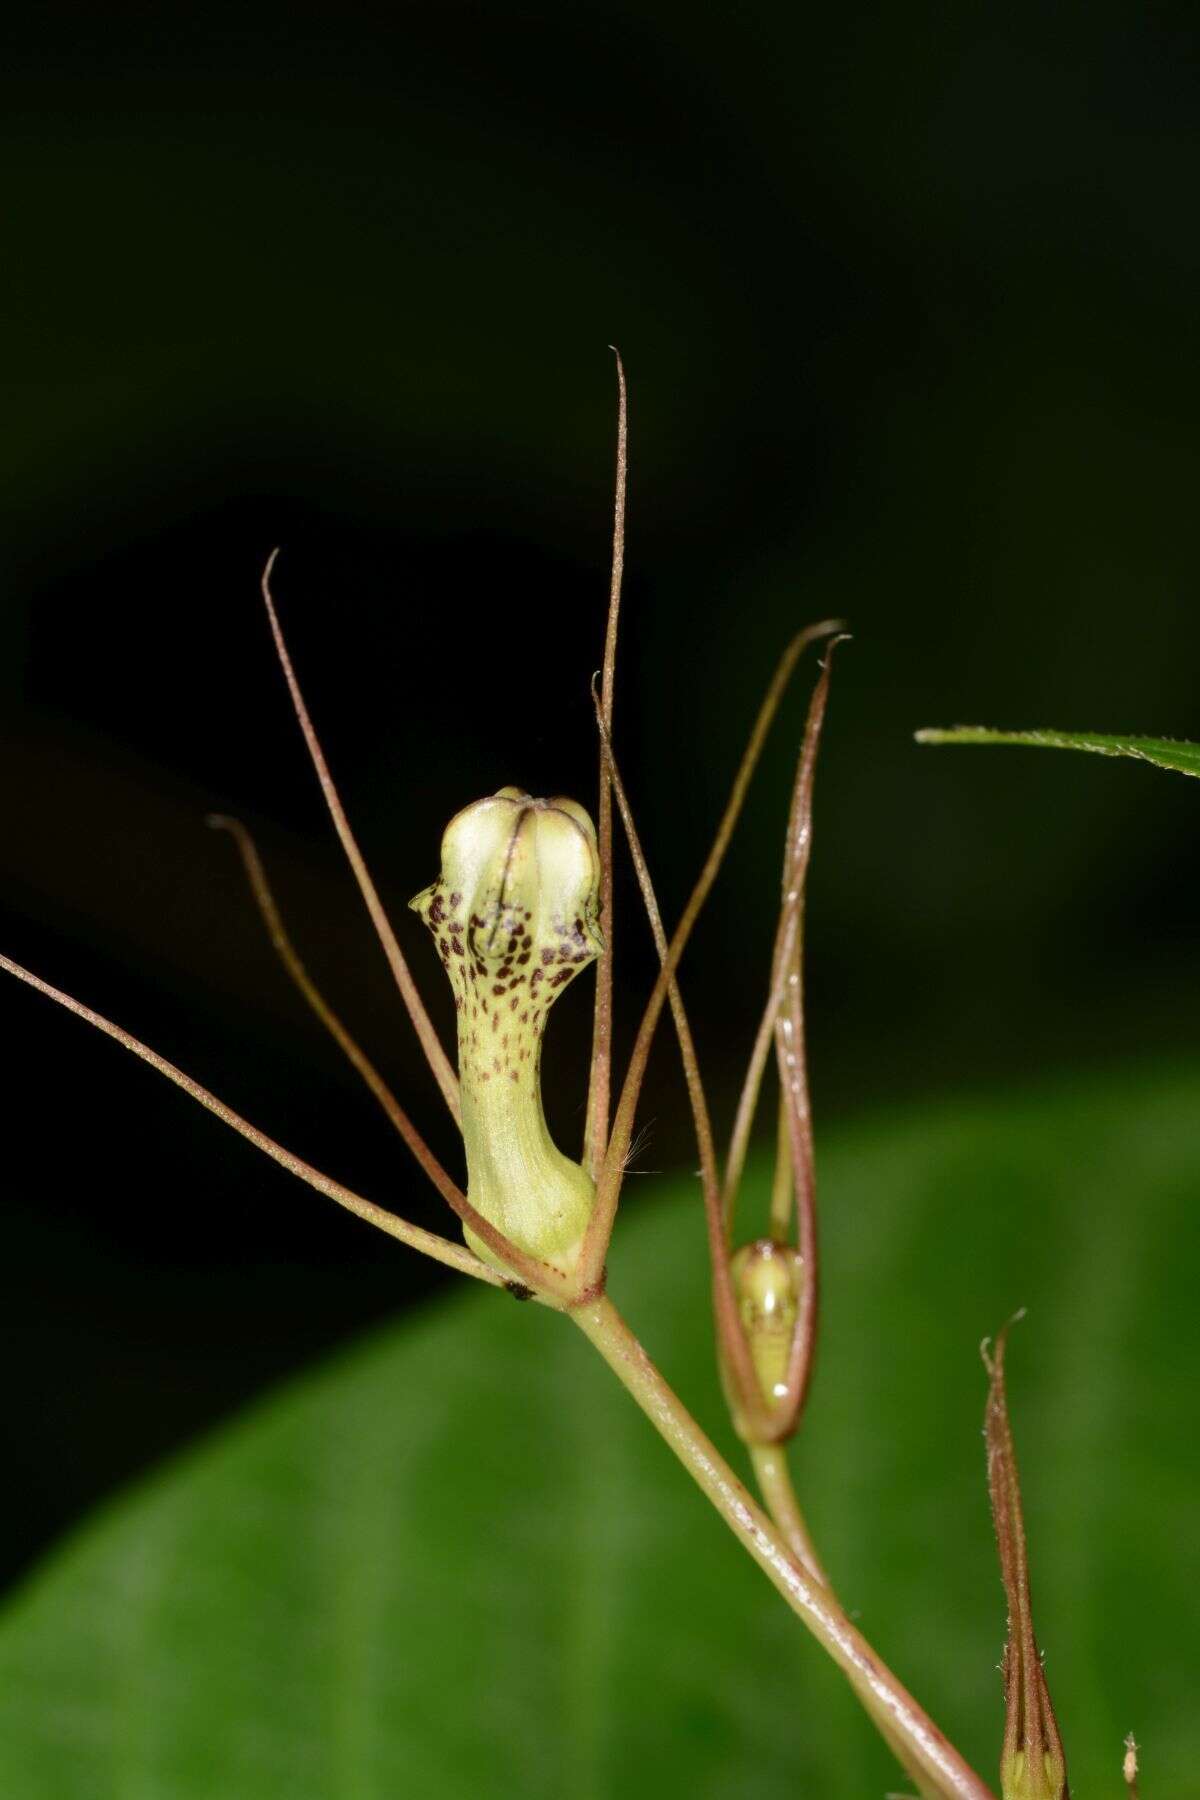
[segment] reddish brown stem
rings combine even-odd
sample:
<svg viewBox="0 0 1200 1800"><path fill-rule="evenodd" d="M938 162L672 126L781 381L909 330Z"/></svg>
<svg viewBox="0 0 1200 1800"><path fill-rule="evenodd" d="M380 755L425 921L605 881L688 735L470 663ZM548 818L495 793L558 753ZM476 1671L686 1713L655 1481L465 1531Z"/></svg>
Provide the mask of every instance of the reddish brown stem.
<svg viewBox="0 0 1200 1800"><path fill-rule="evenodd" d="M612 789L606 759L601 752L597 830L601 875L600 913L606 948L598 963L594 1010L592 1055L586 1115L583 1162L593 1179L597 1179L607 1144L611 1093L612 1015L614 938ZM628 472L628 409L625 371L619 351L613 346L618 386L618 414L610 589L601 684L601 714L605 730L611 735L612 728L618 628L624 563Z"/></svg>
<svg viewBox="0 0 1200 1800"><path fill-rule="evenodd" d="M787 1392L778 1409L781 1418L788 1417L791 1431L803 1411L813 1368L819 1312L819 1263L812 1116L806 1061L802 970L804 908L807 874L811 855L815 769L828 697L833 653L841 639L834 639L827 649L809 708L788 835L789 853L785 873L784 906L796 908L790 948L784 950L785 988L775 1033L782 1106L788 1121L797 1225L797 1241L804 1272L787 1379Z"/></svg>
<svg viewBox="0 0 1200 1800"><path fill-rule="evenodd" d="M490 1271L470 1251L413 1225L356 1194L314 1168L256 1128L179 1068L121 1027L1 954L0 967L105 1034L165 1077L219 1119L296 1176L367 1221L447 1265L497 1285L504 1285L504 1275ZM570 1304L578 1298L578 1288L558 1270L517 1248L473 1207L427 1149L420 1165L459 1219L531 1290L557 1303Z"/></svg>
<svg viewBox="0 0 1200 1800"><path fill-rule="evenodd" d="M254 899L278 957L299 992L367 1086L430 1179L435 1159L390 1087L318 989L293 944L285 926L253 838L241 822L227 815L211 814L206 823L229 834L234 840Z"/></svg>
<svg viewBox="0 0 1200 1800"><path fill-rule="evenodd" d="M633 1132L633 1122L653 1036L667 996L669 984L713 884L739 816L768 731L797 660L808 644L839 629L836 622L824 622L800 632L792 641L781 658L759 712L708 855L672 939L658 977L644 1009L613 1122L613 1126L597 1185L597 1202L584 1250L585 1266L598 1272L602 1264L619 1198L621 1179Z"/></svg>
<svg viewBox="0 0 1200 1800"><path fill-rule="evenodd" d="M760 1392L748 1343L740 1322L728 1258L724 1253L719 1174L708 1106L689 1021L677 980L669 975L668 994L678 1039L699 1154L703 1201L712 1257L713 1296L720 1344L725 1348L730 1373L746 1412L756 1416L760 1409ZM670 952L649 870L599 707L597 718L610 775L658 955L665 970Z"/></svg>
<svg viewBox="0 0 1200 1800"><path fill-rule="evenodd" d="M503 1285L503 1277L480 1262L467 1248L427 1232L358 1195L307 1163L244 1119L195 1080L125 1030L5 956L0 956L0 968L99 1030L161 1074L242 1137L308 1185L380 1229L452 1268L496 1286ZM461 1196L432 1156L426 1171L452 1207Z"/></svg>
<svg viewBox="0 0 1200 1800"><path fill-rule="evenodd" d="M278 658L288 686L296 716L323 793L329 813L435 1080L456 1123L462 1124L457 1078L425 1009L350 826L305 703L283 635L270 590L271 576L279 551L272 550L260 583Z"/></svg>
<svg viewBox="0 0 1200 1800"><path fill-rule="evenodd" d="M1002 1667L1005 1687L1006 1723L1002 1757L1002 1777L1023 1759L1024 1770L1033 1771L1032 1793L1043 1793L1052 1785L1056 1800L1065 1800L1068 1793L1064 1750L1034 1630L1027 1549L1018 1469L1008 1410L1005 1375L1005 1356L1009 1326L1024 1314L1019 1313L1000 1332L990 1356L986 1342L981 1351L990 1377L985 1417L988 1481L1002 1577L1008 1602L1009 1628Z"/></svg>

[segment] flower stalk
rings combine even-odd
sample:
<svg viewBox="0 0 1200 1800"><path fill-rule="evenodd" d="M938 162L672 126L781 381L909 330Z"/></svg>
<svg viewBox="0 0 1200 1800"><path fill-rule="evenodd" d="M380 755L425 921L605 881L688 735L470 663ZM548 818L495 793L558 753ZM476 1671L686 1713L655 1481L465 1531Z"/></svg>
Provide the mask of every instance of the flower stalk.
<svg viewBox="0 0 1200 1800"><path fill-rule="evenodd" d="M886 1721L889 1742L904 1745L905 1757L920 1774L923 1792L951 1800L994 1800L989 1789L867 1643L831 1595L794 1556L772 1520L755 1501L667 1383L610 1300L605 1296L571 1314L762 1571L839 1667L870 1711Z"/></svg>

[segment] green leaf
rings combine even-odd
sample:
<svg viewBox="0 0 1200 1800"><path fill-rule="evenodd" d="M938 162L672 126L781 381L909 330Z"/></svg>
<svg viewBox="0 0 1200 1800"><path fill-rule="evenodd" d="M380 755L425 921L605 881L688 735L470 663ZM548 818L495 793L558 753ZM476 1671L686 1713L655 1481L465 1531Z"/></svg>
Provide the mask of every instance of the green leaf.
<svg viewBox="0 0 1200 1800"><path fill-rule="evenodd" d="M869 1800L903 1784L834 1673L570 1324L544 1310L474 1290L359 1344L117 1501L56 1554L0 1614L0 1795L26 1800L671 1800ZM999 1761L1004 1601L994 1562L979 1422L985 1385L976 1346L994 1321L1025 1303L1030 1315L1009 1361L1038 1619L1078 1792L1109 1791L1131 1725L1153 1759L1156 1800L1192 1793L1200 1748L1194 1693L1200 1593L1193 1576L1200 1335L1193 1295L1200 1258L1200 1070L1123 1077L874 1119L827 1139L820 1162L826 1228L825 1333L797 1469L816 1539L862 1627L990 1780ZM637 1184L618 1228L610 1287L667 1371L727 1445L711 1355L699 1195L691 1180Z"/></svg>
<svg viewBox="0 0 1200 1800"><path fill-rule="evenodd" d="M1088 751L1105 756L1130 758L1147 762L1161 768L1200 778L1200 745L1186 741L1137 736L1046 730L1006 731L974 726L960 726L951 728L925 728L914 733L916 741L925 744L999 744Z"/></svg>

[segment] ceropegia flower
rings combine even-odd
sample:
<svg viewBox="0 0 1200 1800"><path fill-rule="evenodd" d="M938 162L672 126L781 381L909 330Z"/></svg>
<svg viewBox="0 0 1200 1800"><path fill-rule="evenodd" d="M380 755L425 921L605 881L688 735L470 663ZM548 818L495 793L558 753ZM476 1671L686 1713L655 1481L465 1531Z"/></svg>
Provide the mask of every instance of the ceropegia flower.
<svg viewBox="0 0 1200 1800"><path fill-rule="evenodd" d="M550 1007L576 975L604 950L597 922L600 868L595 830L584 808L567 799L540 800L510 786L464 809L449 823L442 840L440 875L410 903L429 927L455 994L463 1139L471 1204L515 1245L570 1276L576 1270L595 1199L595 1184L583 1168L553 1145L544 1117L540 1070L543 1033ZM465 1239L483 1260L501 1266L469 1227Z"/></svg>

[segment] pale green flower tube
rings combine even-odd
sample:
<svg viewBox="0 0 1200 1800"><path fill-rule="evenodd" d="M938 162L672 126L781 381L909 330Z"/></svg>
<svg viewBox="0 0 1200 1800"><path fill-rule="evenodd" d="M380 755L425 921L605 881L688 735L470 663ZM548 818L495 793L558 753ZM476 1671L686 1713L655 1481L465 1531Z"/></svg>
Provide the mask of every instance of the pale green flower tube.
<svg viewBox="0 0 1200 1800"><path fill-rule="evenodd" d="M463 1132L468 1172L468 1196L473 1206L517 1247L573 1275L595 1199L594 1184L583 1168L560 1152L550 1138L542 1106L540 1072L542 1038L549 1007L572 979L605 949L597 921L600 869L595 829L584 808L567 799L537 800L515 788L506 788L458 813L443 834L441 874L410 903L429 926L451 982L456 1004ZM485 1262L501 1268L494 1255L467 1229L467 1243Z"/></svg>

